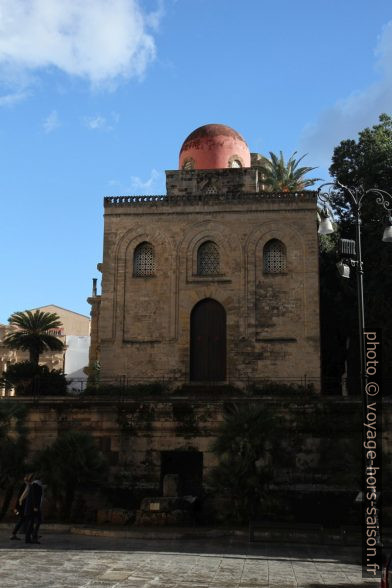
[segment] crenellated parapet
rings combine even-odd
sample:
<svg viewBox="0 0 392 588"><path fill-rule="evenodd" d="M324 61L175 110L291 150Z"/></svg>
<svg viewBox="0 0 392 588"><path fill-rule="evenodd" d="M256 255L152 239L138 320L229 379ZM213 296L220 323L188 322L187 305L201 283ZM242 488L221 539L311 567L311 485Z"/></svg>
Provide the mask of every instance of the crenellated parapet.
<svg viewBox="0 0 392 588"><path fill-rule="evenodd" d="M186 206L204 204L202 205L229 203L237 203L242 204L246 203L289 202L295 203L302 202L311 202L316 203L317 197L317 191L303 191L299 192L271 192L249 193L240 193L236 192L228 193L219 193L215 194L203 193L190 194L185 198L180 195L172 195L126 196L107 196L103 199L105 208L114 207L139 206L159 206L165 207L185 205Z"/></svg>

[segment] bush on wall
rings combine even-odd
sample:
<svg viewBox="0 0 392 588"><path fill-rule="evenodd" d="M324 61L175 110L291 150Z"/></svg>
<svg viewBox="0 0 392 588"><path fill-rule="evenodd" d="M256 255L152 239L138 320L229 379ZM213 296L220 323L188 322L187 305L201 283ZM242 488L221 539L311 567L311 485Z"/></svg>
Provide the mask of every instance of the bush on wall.
<svg viewBox="0 0 392 588"><path fill-rule="evenodd" d="M25 419L27 411L26 406L4 398L0 403L0 490L3 499L0 511L0 520L4 516L7 510L15 488L18 483L22 481L23 476L26 472L25 460L27 449L27 444L25 424Z"/></svg>
<svg viewBox="0 0 392 588"><path fill-rule="evenodd" d="M43 481L49 488L53 498L58 506L57 515L67 521L70 517L77 492L86 488L94 491L103 486L106 480L107 466L106 461L96 445L92 436L88 433L76 431L70 431L58 437L53 444L40 452L36 461L36 468L40 471Z"/></svg>
<svg viewBox="0 0 392 588"><path fill-rule="evenodd" d="M279 454L280 444L279 419L265 406L253 403L240 404L227 404L225 408L225 416L218 436L213 445L213 450L219 458L219 464L210 474L209 485L213 493L217 496L226 497L228 518L234 518L238 522L247 522L250 518L258 515L261 508L265 507L269 499L268 487L273 478L273 461L272 456Z"/></svg>
<svg viewBox="0 0 392 588"><path fill-rule="evenodd" d="M120 396L128 397L147 396L159 396L168 390L168 388L166 384L160 382L144 383L130 385L117 383L110 383L100 382L96 384L89 383L85 390L81 394L81 396Z"/></svg>
<svg viewBox="0 0 392 588"><path fill-rule="evenodd" d="M61 370L51 370L45 365L37 365L29 361L25 361L12 364L8 368L2 375L0 381L0 385L8 391L14 389L16 396L49 395L57 396L67 394L67 382L66 378Z"/></svg>

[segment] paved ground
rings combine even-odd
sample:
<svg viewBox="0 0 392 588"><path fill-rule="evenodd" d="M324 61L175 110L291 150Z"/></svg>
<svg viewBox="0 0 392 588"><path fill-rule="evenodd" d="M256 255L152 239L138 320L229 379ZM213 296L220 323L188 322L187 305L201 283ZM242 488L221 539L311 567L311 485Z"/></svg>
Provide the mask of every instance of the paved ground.
<svg viewBox="0 0 392 588"><path fill-rule="evenodd" d="M228 540L150 540L79 536L70 534L45 534L44 530L40 545L26 545L22 542L9 541L9 532L0 530L0 584L1 588L173 588L285 588L290 587L313 588L319 586L334 588L377 587L380 583L362 579L359 564L359 551L353 548L334 546L320 546L234 543Z"/></svg>

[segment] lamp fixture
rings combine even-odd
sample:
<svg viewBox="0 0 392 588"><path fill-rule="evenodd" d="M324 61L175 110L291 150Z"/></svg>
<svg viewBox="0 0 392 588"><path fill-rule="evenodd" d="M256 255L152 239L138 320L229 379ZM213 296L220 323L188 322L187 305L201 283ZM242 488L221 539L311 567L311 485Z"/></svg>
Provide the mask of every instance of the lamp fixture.
<svg viewBox="0 0 392 588"><path fill-rule="evenodd" d="M339 261L336 265L337 268L340 276L344 278L349 278L350 276L350 266L345 263L343 262L345 261Z"/></svg>
<svg viewBox="0 0 392 588"><path fill-rule="evenodd" d="M331 221L330 213L326 207L324 207L320 212L319 217L320 215L320 221L318 231L319 234L322 235L332 234L334 231L333 225Z"/></svg>
<svg viewBox="0 0 392 588"><path fill-rule="evenodd" d="M392 242L392 216L389 216L387 219L387 223L385 227L382 239L383 242Z"/></svg>

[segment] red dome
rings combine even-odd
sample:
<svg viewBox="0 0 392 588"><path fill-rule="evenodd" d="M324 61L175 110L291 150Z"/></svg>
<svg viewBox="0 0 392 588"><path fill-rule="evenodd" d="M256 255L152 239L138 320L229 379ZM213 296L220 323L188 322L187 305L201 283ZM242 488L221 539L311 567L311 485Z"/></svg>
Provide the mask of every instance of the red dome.
<svg viewBox="0 0 392 588"><path fill-rule="evenodd" d="M245 141L239 133L233 129L225 125L219 124L209 124L200 127L193 131L186 139L181 148L179 158L179 169L219 169L233 167L250 167L251 163L249 149Z"/></svg>

